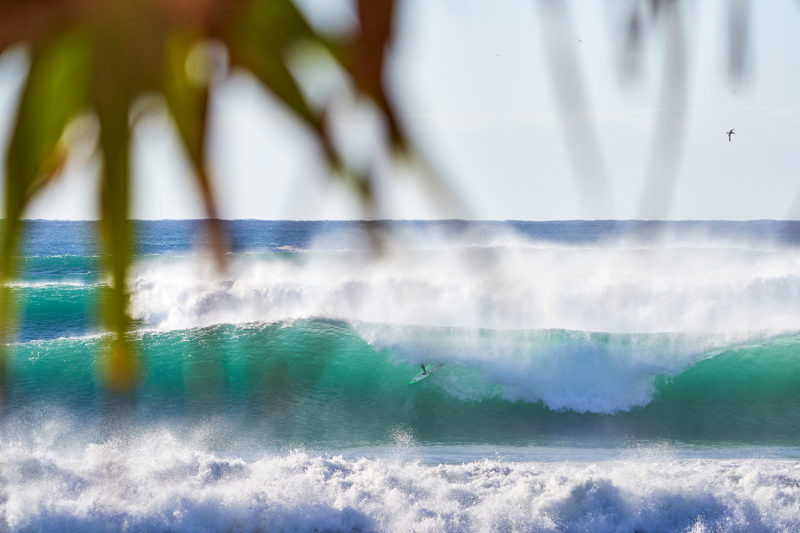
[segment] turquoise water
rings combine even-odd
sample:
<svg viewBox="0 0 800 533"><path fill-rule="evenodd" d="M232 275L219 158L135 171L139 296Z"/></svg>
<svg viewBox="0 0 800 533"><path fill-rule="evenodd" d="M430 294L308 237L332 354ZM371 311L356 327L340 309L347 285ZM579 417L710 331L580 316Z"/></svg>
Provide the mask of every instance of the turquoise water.
<svg viewBox="0 0 800 533"><path fill-rule="evenodd" d="M595 376L614 380L620 406L582 410L548 407L562 399L549 390L538 390L534 383L521 390L519 383L482 371L479 366L450 364L423 382L410 387L407 380L418 372L416 365L370 345L345 323L319 320L299 320L291 323L221 326L166 332L145 332L137 335L144 370L140 385L130 399L137 423L180 420L184 417L218 415L238 420L226 429L275 446L310 443L349 446L390 444L397 429L412 433L419 444L499 444L541 443L569 438L626 440L633 439L797 445L800 425L800 356L800 336L782 336L698 354L698 362L684 368L648 366L629 376ZM44 402L70 409L77 416L96 417L108 397L95 373L102 336L30 341L17 347L12 368L13 382L8 399L12 408ZM569 349L584 352L586 357L611 359L649 340L620 334L577 336L573 331L507 332L501 342L512 342L534 352ZM641 401L630 394L630 387L644 382L645 397ZM424 331L415 337L457 335L451 331ZM536 366L536 359L517 361L522 366ZM661 336L655 343L670 343L669 336ZM573 372L583 372L579 360ZM498 342L496 332L487 342Z"/></svg>
<svg viewBox="0 0 800 533"><path fill-rule="evenodd" d="M202 227L197 222L157 221L137 225L138 252L129 281L134 340L143 360L138 389L124 397L107 392L98 375L97 358L106 336L97 321L96 299L109 288L99 266L92 223L31 222L22 273L11 286L21 308L0 430L0 527L11 530L57 530L610 531L794 531L800 521L800 224L773 221L692 223L592 222L528 223L411 222L367 223L238 221L230 223L233 249L222 272L202 250ZM423 364L444 363L439 371L415 385L407 384Z"/></svg>

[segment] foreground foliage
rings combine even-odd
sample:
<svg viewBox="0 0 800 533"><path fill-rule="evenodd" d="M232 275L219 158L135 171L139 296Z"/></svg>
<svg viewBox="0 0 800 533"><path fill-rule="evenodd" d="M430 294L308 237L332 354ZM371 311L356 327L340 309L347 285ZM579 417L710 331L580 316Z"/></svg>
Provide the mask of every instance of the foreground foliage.
<svg viewBox="0 0 800 533"><path fill-rule="evenodd" d="M386 49L392 37L393 1L360 1L357 6L358 28L347 35L323 35L314 29L291 0L230 0L182 1L102 0L0 1L0 51L24 42L31 62L17 110L17 116L6 161L5 207L0 274L0 340L5 346L13 333L13 301L6 283L16 275L24 209L46 183L57 177L74 145L91 139L101 160L99 201L106 270L110 273L111 290L102 303L104 325L114 336L104 354L103 371L109 386L118 391L130 390L138 376L138 359L126 336L129 326L125 282L133 250L132 231L129 215L131 111L143 95L160 94L171 116L193 169L195 184L202 196L219 253L223 240L206 164L207 107L215 79L228 77L233 69L244 69L256 77L294 116L312 131L333 173L347 180L359 196L369 202L372 195L371 178L347 168L331 140L325 121L325 109L311 106L289 66L290 54L300 44L324 48L347 76L355 92L372 102L388 128L387 145L398 152L408 148L383 84ZM5 355L0 355L0 372L6 373Z"/></svg>

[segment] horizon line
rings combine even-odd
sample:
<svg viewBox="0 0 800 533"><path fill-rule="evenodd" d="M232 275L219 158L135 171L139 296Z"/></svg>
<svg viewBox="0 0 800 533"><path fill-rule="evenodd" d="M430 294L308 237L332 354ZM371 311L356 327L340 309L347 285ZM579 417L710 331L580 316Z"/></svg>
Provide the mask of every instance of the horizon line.
<svg viewBox="0 0 800 533"><path fill-rule="evenodd" d="M412 218L345 219L271 219L249 218L178 218L142 219L130 218L128 222L206 222L214 220L224 222L241 222L245 221L262 222L366 222L374 223L393 222L488 222L504 223L525 222L545 223L558 222L637 222L660 223L689 222L800 222L800 219L775 219L769 218L735 219L710 218L706 219L641 219L637 218L625 219L604 218L596 219L501 219L443 218L439 219L429 218L416 219ZM101 222L101 219L61 219L39 218L21 218L22 222ZM6 219L0 217L0 223L4 223Z"/></svg>

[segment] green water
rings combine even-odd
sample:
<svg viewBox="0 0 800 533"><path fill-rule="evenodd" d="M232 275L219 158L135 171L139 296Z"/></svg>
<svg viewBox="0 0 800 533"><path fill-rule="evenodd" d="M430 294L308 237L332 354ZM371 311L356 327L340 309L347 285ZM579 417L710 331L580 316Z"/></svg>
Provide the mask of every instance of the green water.
<svg viewBox="0 0 800 533"><path fill-rule="evenodd" d="M424 443L519 443L566 439L644 439L747 443L797 443L800 413L794 408L800 400L800 339L790 336L709 353L675 375L657 374L637 376L635 381L650 380L653 393L645 405L607 412L579 412L573 409L552 409L552 391L525 390L527 398L520 399L518 390L469 364L448 364L432 377L410 386L407 380L418 372L417 365L388 350L375 348L344 323L325 321L300 321L270 325L222 326L171 332L142 332L136 339L143 358L143 378L135 394L126 399L132 420L145 423L218 417L229 422L232 430L274 443L329 443L362 445L390 443L405 433ZM98 381L97 353L104 339L100 336L25 342L14 346L13 377L9 398L11 407L57 405L88 421L104 416L112 399ZM635 346L638 341L628 336L595 335L582 338L584 343ZM546 338L551 343L577 342L571 332L528 333L539 349ZM510 337L520 343L518 332ZM431 333L420 331L418 339Z"/></svg>

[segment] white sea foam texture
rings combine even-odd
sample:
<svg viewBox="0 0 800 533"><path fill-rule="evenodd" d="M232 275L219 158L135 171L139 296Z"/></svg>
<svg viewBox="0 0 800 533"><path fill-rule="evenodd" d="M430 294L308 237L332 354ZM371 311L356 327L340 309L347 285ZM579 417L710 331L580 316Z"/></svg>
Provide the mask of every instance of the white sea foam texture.
<svg viewBox="0 0 800 533"><path fill-rule="evenodd" d="M539 242L511 233L487 242L463 237L455 242L426 235L386 241L383 253L377 254L359 248L330 250L321 246L293 254L242 254L233 256L227 271L219 274L203 256L162 257L137 263L130 282L133 315L157 329L179 329L223 323L270 322L306 317L322 317L349 321L501 329L537 329L558 328L586 331L625 332L668 332L795 331L800 320L800 250L789 247L756 248L752 243L730 244L683 241L673 246L648 247L617 241L585 246L565 246Z"/></svg>
<svg viewBox="0 0 800 533"><path fill-rule="evenodd" d="M396 456L374 458L327 456L300 451L248 459L221 456L179 440L167 431L154 431L134 439L114 439L69 450L52 445L2 441L0 453L0 528L11 531L228 531L232 530L305 531L585 531L589 532L640 531L797 531L800 527L800 466L796 461L775 459L679 459L660 452L601 462L515 462L498 459L434 465Z"/></svg>

